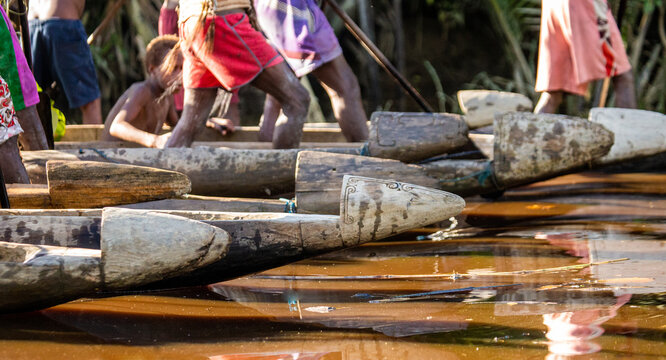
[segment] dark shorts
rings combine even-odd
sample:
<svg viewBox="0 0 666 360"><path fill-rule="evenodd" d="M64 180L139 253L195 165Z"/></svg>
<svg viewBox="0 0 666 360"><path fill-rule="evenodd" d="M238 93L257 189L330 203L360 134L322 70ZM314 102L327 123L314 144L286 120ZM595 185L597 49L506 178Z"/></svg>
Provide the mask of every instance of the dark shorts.
<svg viewBox="0 0 666 360"><path fill-rule="evenodd" d="M33 61L33 71L36 80L42 88L49 88L55 81L65 94L70 108L78 108L100 97L100 92L95 68L90 50L87 44L87 37L81 21L75 20L51 19L43 21L34 19L29 21L31 40L31 46Z"/></svg>

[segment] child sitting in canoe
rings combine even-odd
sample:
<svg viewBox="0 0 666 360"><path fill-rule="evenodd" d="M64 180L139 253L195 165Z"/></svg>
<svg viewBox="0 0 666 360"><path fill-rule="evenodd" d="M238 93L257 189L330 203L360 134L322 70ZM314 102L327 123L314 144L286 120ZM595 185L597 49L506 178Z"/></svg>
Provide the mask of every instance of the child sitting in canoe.
<svg viewBox="0 0 666 360"><path fill-rule="evenodd" d="M132 84L118 100L109 113L106 119L104 133L102 137L102 141L126 141L140 144L147 147L163 148L171 133L159 135L164 124L174 127L179 120L172 94L182 89L182 71L183 59L178 42L179 38L174 35L162 35L152 40L146 48L145 65L148 76L146 80ZM220 131L223 135L233 131L233 123L219 123L225 119L211 119L206 125ZM176 57L175 63L167 66L169 57Z"/></svg>
<svg viewBox="0 0 666 360"><path fill-rule="evenodd" d="M137 143L147 147L153 147L162 148L170 134L158 135L165 123L173 127L177 124L178 118L173 99L170 95L181 88L182 59L179 48L175 48L179 40L178 36L170 35L155 37L147 46L145 58L145 69L148 74L146 80L132 84L117 101L106 118L104 133L102 137L102 141L116 141L120 140ZM177 64L172 71L162 64L171 51L177 51Z"/></svg>

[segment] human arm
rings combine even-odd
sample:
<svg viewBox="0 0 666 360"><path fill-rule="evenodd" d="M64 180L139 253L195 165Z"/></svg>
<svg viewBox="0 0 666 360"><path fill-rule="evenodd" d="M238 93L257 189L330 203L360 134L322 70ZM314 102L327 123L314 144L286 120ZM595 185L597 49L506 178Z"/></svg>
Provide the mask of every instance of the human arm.
<svg viewBox="0 0 666 360"><path fill-rule="evenodd" d="M114 137L122 140L137 143L147 147L158 147L159 136L155 134L147 132L136 127L136 123L142 119L137 118L141 112L150 102L154 100L148 88L141 87L136 88L130 88L128 96L121 97L121 101L123 101L123 105L113 119L109 129L109 134Z"/></svg>

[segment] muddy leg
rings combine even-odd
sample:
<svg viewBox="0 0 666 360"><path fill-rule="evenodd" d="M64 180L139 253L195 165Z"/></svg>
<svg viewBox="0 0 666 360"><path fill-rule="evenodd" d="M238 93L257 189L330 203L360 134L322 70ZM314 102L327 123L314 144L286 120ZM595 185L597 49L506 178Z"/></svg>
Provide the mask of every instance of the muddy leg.
<svg viewBox="0 0 666 360"><path fill-rule="evenodd" d="M563 99L563 92L559 91L552 92L543 92L540 97L534 110L534 113L555 113L557 110Z"/></svg>
<svg viewBox="0 0 666 360"><path fill-rule="evenodd" d="M0 145L0 164L0 168L3 174L5 182L9 184L16 183L29 184L30 182L27 172L21 159L18 147L18 136L13 136Z"/></svg>
<svg viewBox="0 0 666 360"><path fill-rule="evenodd" d="M285 62L279 64L265 69L252 83L256 87L262 90L276 99L282 106L282 111L277 119L273 136L273 148L295 148L299 146L303 128L306 119L309 103L309 95L306 89L300 84L298 79Z"/></svg>
<svg viewBox="0 0 666 360"><path fill-rule="evenodd" d="M101 112L101 102L100 98L98 98L80 107L80 109L82 112L82 118L83 124L103 124Z"/></svg>
<svg viewBox="0 0 666 360"><path fill-rule="evenodd" d="M636 104L635 85L634 78L632 70L628 71L612 78L615 92L616 95L615 106L621 108L636 108Z"/></svg>
<svg viewBox="0 0 666 360"><path fill-rule="evenodd" d="M280 114L281 104L272 96L267 93L264 105L264 110L263 115L260 122L260 127L258 135L258 140L265 142L272 141L276 122Z"/></svg>
<svg viewBox="0 0 666 360"><path fill-rule="evenodd" d="M367 117L362 105L360 88L356 77L342 55L316 69L313 73L322 84L330 98L334 115L340 126L343 134L348 141L355 142L367 140L369 133L367 125Z"/></svg>
<svg viewBox="0 0 666 360"><path fill-rule="evenodd" d="M199 127L206 122L209 115L217 94L217 89L213 88L207 89L200 89L186 88L184 96L184 107L181 117L173 131L171 136L164 147L187 147L191 146L196 132Z"/></svg>

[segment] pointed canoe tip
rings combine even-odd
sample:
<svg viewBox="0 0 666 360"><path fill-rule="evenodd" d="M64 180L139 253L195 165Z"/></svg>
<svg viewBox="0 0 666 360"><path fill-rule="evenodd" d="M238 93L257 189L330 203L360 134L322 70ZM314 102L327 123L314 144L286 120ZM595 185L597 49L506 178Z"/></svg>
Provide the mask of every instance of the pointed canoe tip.
<svg viewBox="0 0 666 360"><path fill-rule="evenodd" d="M421 186L394 181L355 176L344 175L341 193L340 218L343 237L346 244L353 245L373 240L377 240L415 228L424 226L448 219L459 214L465 208L465 201L459 196L448 192Z"/></svg>
<svg viewBox="0 0 666 360"><path fill-rule="evenodd" d="M595 161L602 165L620 162L642 157L654 155L666 151L666 115L657 112L635 109L611 108L592 108L588 117L591 122L599 124L614 133L614 142L609 152L604 156Z"/></svg>
<svg viewBox="0 0 666 360"><path fill-rule="evenodd" d="M146 284L151 282L185 274L191 271L219 260L226 256L230 245L230 236L226 231L211 225L184 217L145 210L118 208L104 208L102 213L101 246L103 271L106 288L119 288Z"/></svg>
<svg viewBox="0 0 666 360"><path fill-rule="evenodd" d="M496 115L494 127L494 169L498 183L503 187L511 187L581 169L609 152L614 142L614 133L601 125L582 118L558 114L537 114L525 112L508 112Z"/></svg>

